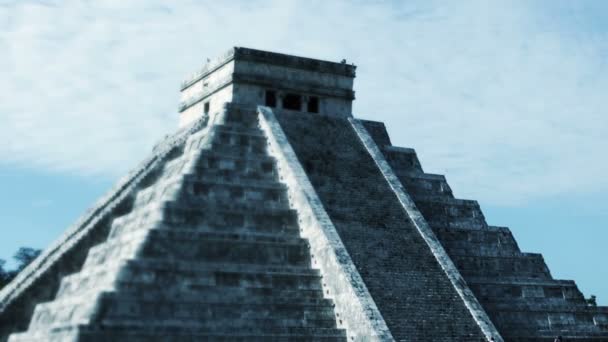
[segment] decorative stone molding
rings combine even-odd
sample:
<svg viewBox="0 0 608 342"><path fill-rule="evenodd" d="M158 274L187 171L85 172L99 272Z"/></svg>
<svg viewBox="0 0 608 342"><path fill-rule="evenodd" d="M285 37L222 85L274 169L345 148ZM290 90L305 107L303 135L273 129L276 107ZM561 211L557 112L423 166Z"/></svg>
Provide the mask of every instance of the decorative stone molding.
<svg viewBox="0 0 608 342"><path fill-rule="evenodd" d="M356 66L344 63L337 63L309 58L297 57L289 55L271 52L239 47L233 47L217 58L209 62L200 70L194 73L183 82L180 90L182 91L186 89L236 58L246 61L261 62L267 64L286 66L297 69L329 73L343 76L352 77L356 77Z"/></svg>

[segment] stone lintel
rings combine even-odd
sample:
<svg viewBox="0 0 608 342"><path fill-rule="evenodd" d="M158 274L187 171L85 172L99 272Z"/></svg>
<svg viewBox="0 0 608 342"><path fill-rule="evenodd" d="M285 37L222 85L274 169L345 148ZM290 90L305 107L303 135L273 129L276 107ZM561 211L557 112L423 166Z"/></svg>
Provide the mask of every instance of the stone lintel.
<svg viewBox="0 0 608 342"><path fill-rule="evenodd" d="M316 59L272 52L240 47L235 47L230 49L216 59L210 61L202 67L203 68L182 82L181 89L183 91L219 68L233 60L239 60L284 66L296 69L327 73L350 77L354 78L356 74L356 66L343 63L337 63Z"/></svg>

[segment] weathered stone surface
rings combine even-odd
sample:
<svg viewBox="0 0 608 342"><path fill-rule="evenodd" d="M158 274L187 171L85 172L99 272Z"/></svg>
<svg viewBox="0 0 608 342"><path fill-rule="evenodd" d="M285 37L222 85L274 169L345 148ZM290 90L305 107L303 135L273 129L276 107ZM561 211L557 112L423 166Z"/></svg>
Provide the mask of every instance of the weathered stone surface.
<svg viewBox="0 0 608 342"><path fill-rule="evenodd" d="M9 334L14 331L21 331L27 329L30 318L37 303L51 300L56 292L63 276L76 272L81 268L91 247L105 241L113 219L130 211L133 205L134 194L138 189L155 180L162 166L181 152L184 141L207 124L207 117L203 117L160 142L155 148L151 156L145 160L121 180L54 243L50 246L31 264L24 270L8 285L0 291L0 341L5 341Z"/></svg>
<svg viewBox="0 0 608 342"><path fill-rule="evenodd" d="M456 199L444 176L425 173L414 149L392 146L383 123L352 119L353 82L356 66L236 47L204 67L182 85L181 130L157 144L152 155L126 177L0 293L0 342L9 341L374 341L552 341L558 334L571 341L608 341L608 308L589 306L573 281L553 279L541 255L521 252L509 228L488 225L477 201Z"/></svg>
<svg viewBox="0 0 608 342"><path fill-rule="evenodd" d="M349 340L356 341L392 341L393 337L350 256L329 216L306 174L277 119L271 109L267 107L258 107L261 127L269 138L269 149L277 159L279 175L288 186L290 202L298 210L301 233L309 240L313 257L314 266L319 268L325 276L324 281L325 292L336 304L336 315L347 330Z"/></svg>
<svg viewBox="0 0 608 342"><path fill-rule="evenodd" d="M608 308L588 306L574 282L553 279L541 255L521 252L508 228L488 226L476 201L455 199L444 176L425 174L413 149L398 148L391 146L383 124L371 121L362 121L382 149L386 158L433 230L505 340L510 341L551 341L560 334L565 340L586 341L608 341L608 326L602 323Z"/></svg>
<svg viewBox="0 0 608 342"><path fill-rule="evenodd" d="M132 209L111 222L107 241L89 249L87 259L79 272L63 278L53 301L37 304L26 332L12 334L9 341L132 341L257 340L346 341L345 330L338 329L332 301L324 296L321 273L313 269L309 243L299 235L297 213L290 208L285 185L279 181L274 160L266 151L266 137L257 127L257 113L229 107L224 113L212 116L206 129L191 135L183 144L182 153L166 163L155 179L135 191Z"/></svg>
<svg viewBox="0 0 608 342"><path fill-rule="evenodd" d="M422 237L410 220L378 168L366 150L347 119L316 116L281 111L277 116L290 142L356 266L387 324L395 340L430 341L477 341L486 339Z"/></svg>

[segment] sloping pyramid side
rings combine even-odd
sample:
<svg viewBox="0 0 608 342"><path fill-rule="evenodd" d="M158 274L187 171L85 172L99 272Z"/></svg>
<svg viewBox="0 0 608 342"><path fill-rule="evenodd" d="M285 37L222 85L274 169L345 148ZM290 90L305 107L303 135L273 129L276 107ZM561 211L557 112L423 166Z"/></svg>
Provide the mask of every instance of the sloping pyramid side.
<svg viewBox="0 0 608 342"><path fill-rule="evenodd" d="M544 341L551 342L560 334L566 341L608 341L608 307L596 307L588 305L574 281L553 279L541 254L521 252L509 228L488 225L477 201L456 198L443 175L425 173L413 149L392 146L384 125L380 122L364 121L365 125L400 180L456 265L472 290L506 341Z"/></svg>
<svg viewBox="0 0 608 342"><path fill-rule="evenodd" d="M346 341L346 332L338 328L332 301L324 297L321 273L311 267L310 245L300 236L297 212L290 208L286 187L278 178L274 159L268 153L266 139L258 127L256 112L231 109L215 118L204 130L191 134L171 160L165 160L153 182L139 186L130 212L113 219L107 241L90 249L82 269L77 273L63 278L53 301L36 305L27 331L11 335L8 341L132 341L259 340Z"/></svg>
<svg viewBox="0 0 608 342"><path fill-rule="evenodd" d="M276 111L276 116L288 139L338 233L393 336L396 340L417 341L473 341L502 340L451 262L430 230L424 232L417 223L418 219L406 208L386 175L374 156L368 149L368 143L356 128L356 120L329 116L308 115L287 111Z"/></svg>
<svg viewBox="0 0 608 342"><path fill-rule="evenodd" d="M405 339L447 341L501 339L457 272L439 244L429 244L427 234L415 228L415 218L406 210L379 166L349 120L296 113L281 113L276 117L267 111L228 105L226 111L177 135L159 155L151 159L115 193L63 239L14 282L0 299L9 306L25 299L36 305L33 313L24 317L30 323L26 332L12 334L10 341L105 341L110 339L134 341L222 339L229 340L314 340L343 341L347 338L357 341ZM71 275L55 274L47 289L57 288L43 304L36 295L36 286L74 249L86 254L86 262ZM108 229L104 241L93 248L78 246L74 237L95 229L100 236L105 231L95 224L106 221Z"/></svg>
<svg viewBox="0 0 608 342"><path fill-rule="evenodd" d="M123 178L93 206L85 212L83 216L26 268L9 284L0 291L0 341L5 341L11 332L27 330L36 303L53 300L62 278L81 269L90 248L105 241L110 231L113 218L124 215L132 210L134 199L138 189L150 186L158 176L166 162L182 153L183 146L190 135L207 127L208 117L203 117L168 137L156 145L151 156L143 161Z"/></svg>

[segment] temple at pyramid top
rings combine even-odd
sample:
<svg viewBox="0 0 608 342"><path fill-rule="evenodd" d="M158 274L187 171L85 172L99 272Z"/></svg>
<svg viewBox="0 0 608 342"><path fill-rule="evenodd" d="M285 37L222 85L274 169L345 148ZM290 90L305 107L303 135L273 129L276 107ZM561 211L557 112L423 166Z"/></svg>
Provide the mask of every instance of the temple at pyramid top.
<svg viewBox="0 0 608 342"><path fill-rule="evenodd" d="M208 61L201 69L181 84L180 126L184 126L204 114L221 109L224 103L229 102L247 105L263 105L268 107L345 117L352 115L352 102L354 98L353 83L356 66L344 63L338 63L240 47L234 47L216 59Z"/></svg>

